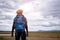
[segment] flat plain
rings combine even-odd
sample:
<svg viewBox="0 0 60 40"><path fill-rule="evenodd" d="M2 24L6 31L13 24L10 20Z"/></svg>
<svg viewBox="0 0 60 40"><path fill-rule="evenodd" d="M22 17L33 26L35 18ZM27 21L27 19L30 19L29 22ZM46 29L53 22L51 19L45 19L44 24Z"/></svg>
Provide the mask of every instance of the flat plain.
<svg viewBox="0 0 60 40"><path fill-rule="evenodd" d="M28 35L27 40L60 40L60 32L29 32L29 37ZM16 40L14 38L16 37L11 37L11 32L0 32L0 40Z"/></svg>

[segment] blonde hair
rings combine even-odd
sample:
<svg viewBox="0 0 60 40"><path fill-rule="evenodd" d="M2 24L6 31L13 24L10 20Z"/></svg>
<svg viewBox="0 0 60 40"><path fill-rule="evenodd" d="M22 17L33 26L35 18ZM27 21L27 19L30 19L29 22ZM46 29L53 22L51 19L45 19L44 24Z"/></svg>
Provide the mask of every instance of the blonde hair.
<svg viewBox="0 0 60 40"><path fill-rule="evenodd" d="M19 9L15 12L18 14L22 14L23 12L23 10L21 9Z"/></svg>

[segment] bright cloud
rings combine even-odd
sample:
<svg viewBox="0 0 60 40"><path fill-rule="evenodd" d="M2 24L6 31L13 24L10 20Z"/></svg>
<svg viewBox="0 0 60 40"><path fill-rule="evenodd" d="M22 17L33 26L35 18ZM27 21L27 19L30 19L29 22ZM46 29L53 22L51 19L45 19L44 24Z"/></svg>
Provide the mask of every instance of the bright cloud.
<svg viewBox="0 0 60 40"><path fill-rule="evenodd" d="M15 11L18 9L23 9L24 10L24 14L27 19L28 23L29 28L28 26L29 30L30 31L38 31L42 30L45 31L56 30L60 30L60 3L59 5L60 1L60 0L17 0L19 1L15 0L8 0L10 1L6 0L1 0L0 3L0 14L1 12L0 17L0 25L1 27L0 29L1 31L4 30L10 31L9 30L11 31L13 20L13 19L16 15ZM2 29L5 28L7 29Z"/></svg>

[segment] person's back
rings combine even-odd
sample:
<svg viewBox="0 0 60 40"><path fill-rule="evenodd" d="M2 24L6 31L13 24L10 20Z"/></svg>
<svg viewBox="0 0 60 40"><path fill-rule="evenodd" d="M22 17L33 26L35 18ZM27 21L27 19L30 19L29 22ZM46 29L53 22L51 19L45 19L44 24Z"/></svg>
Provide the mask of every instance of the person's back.
<svg viewBox="0 0 60 40"><path fill-rule="evenodd" d="M18 15L15 17L15 21L16 25L15 30L23 30L24 32L25 29L25 25L24 27L25 23L25 17L23 15ZM23 18L24 17L24 21Z"/></svg>
<svg viewBox="0 0 60 40"><path fill-rule="evenodd" d="M17 15L14 19L14 21L12 29L12 34L13 34L13 30L15 29L15 40L20 40L20 36L22 40L26 40L26 37L25 28L28 36L28 31L26 17L25 19L24 15L22 15L23 10L22 12L22 10L18 10L17 13ZM12 36L13 36L13 35L12 35Z"/></svg>

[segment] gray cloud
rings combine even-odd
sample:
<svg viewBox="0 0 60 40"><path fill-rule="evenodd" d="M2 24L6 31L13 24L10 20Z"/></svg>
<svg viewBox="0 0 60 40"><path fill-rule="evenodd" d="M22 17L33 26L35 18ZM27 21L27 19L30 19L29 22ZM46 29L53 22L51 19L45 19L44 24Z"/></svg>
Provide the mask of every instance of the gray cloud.
<svg viewBox="0 0 60 40"><path fill-rule="evenodd" d="M14 19L11 17L15 17L11 15L8 15L14 11L14 10L19 9L17 8L21 5L24 5L26 2L28 4L30 1L33 8L33 10L34 11L30 12L32 11L28 12L30 14L25 14L29 16L27 17L31 16L31 19L27 21L29 22L29 24L28 22L29 26L33 26L35 27L36 25L36 29L38 25L40 28L40 25L42 29L42 27L46 28L45 27L47 28L48 27L52 30L53 30L57 29L55 28L58 27L57 30L59 27L57 26L60 26L60 20L59 22L60 18L60 0L28 0L22 1L24 0L17 0L19 1L15 0L0 0L0 23L5 23L3 22L6 21L6 24L11 24L13 23L11 21ZM4 25L6 27L6 29L9 29L10 25L5 25L4 24L2 25L0 25L2 27L0 29L4 28ZM33 15L30 15L32 12L33 12ZM34 15L35 13L39 15ZM30 4L29 3L29 5L30 5ZM8 14L7 15L7 13L8 13ZM41 16L42 16L42 17L41 18ZM37 19L34 19L35 18ZM2 22L1 21L2 19ZM7 21L8 20L10 21ZM8 23L8 22L9 22L10 23ZM7 26L8 26L9 27L7 27ZM31 28L32 28L33 27L31 27ZM53 28L54 26L54 29ZM39 29L39 28L38 27L38 29ZM52 28L53 29L51 29L51 28Z"/></svg>
<svg viewBox="0 0 60 40"><path fill-rule="evenodd" d="M39 11L43 13L41 14L45 17L49 16L53 16L55 19L55 17L60 19L60 0L44 0L46 1L42 0L38 0L40 1L33 2L34 7L35 11L34 12L38 11L37 12Z"/></svg>
<svg viewBox="0 0 60 40"><path fill-rule="evenodd" d="M26 1L22 0L0 0L0 24L1 28L0 26L0 31L4 31L3 27L4 28L6 28L4 29L9 31L10 29L11 31L13 17L15 16L11 15L8 14L12 14L13 11L17 9L18 9L18 8L20 5L26 3L24 2L29 2L33 0L24 0ZM14 14L14 13L13 12L13 14ZM7 26L7 24L8 24L8 25ZM10 25L9 26L9 24L10 24Z"/></svg>
<svg viewBox="0 0 60 40"><path fill-rule="evenodd" d="M56 17L60 19L60 0L52 0L54 1L49 1L48 5L47 3L48 6L46 12L44 13L47 13L43 15L45 16L49 16L50 15L54 17Z"/></svg>
<svg viewBox="0 0 60 40"><path fill-rule="evenodd" d="M49 25L42 25L40 26L47 27L55 27L60 26L60 24L56 24L52 23Z"/></svg>
<svg viewBox="0 0 60 40"><path fill-rule="evenodd" d="M5 11L6 12L12 12L10 11L15 10L19 7L18 6L19 1L15 0L8 0L10 1L6 0L0 0L0 10L1 12ZM1 11L1 10L2 10L3 11Z"/></svg>
<svg viewBox="0 0 60 40"><path fill-rule="evenodd" d="M7 15L0 15L1 19L0 17L0 20L12 20L12 17ZM4 17L3 18L3 16L4 16Z"/></svg>

